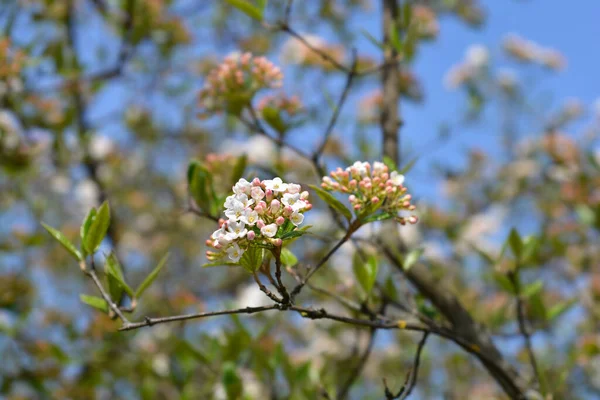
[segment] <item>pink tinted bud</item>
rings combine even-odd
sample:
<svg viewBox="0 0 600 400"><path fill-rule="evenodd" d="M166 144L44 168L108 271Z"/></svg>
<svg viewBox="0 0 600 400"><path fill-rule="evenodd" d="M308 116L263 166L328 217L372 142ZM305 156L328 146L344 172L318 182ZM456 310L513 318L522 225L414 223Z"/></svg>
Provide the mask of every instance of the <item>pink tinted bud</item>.
<svg viewBox="0 0 600 400"><path fill-rule="evenodd" d="M408 208L408 210L412 211L416 209L416 206L414 205L410 205Z"/></svg>
<svg viewBox="0 0 600 400"><path fill-rule="evenodd" d="M373 196L375 197L371 198L371 202L375 204L379 202L380 200L377 196Z"/></svg>
<svg viewBox="0 0 600 400"><path fill-rule="evenodd" d="M324 189L329 189L329 185L327 183L323 182L322 184L321 182L321 187Z"/></svg>
<svg viewBox="0 0 600 400"><path fill-rule="evenodd" d="M314 206L310 203L307 203L305 207L306 212L307 211L312 209L313 207Z"/></svg>
<svg viewBox="0 0 600 400"><path fill-rule="evenodd" d="M338 182L333 182L331 186L335 189L339 189L340 186Z"/></svg>
<svg viewBox="0 0 600 400"><path fill-rule="evenodd" d="M354 195L350 195L349 197L349 201L352 203L354 203L356 200L356 196Z"/></svg>
<svg viewBox="0 0 600 400"><path fill-rule="evenodd" d="M361 207L361 205L359 204L355 204L357 205L353 205L355 206L353 207L355 210L359 210Z"/></svg>
<svg viewBox="0 0 600 400"><path fill-rule="evenodd" d="M384 189L386 187L384 183L380 183L379 186L380 189Z"/></svg>
<svg viewBox="0 0 600 400"><path fill-rule="evenodd" d="M406 201L410 201L412 199L412 195L408 194L404 196L404 200Z"/></svg>
<svg viewBox="0 0 600 400"><path fill-rule="evenodd" d="M212 248L213 244L213 241L211 240L206 240L205 243L206 246L211 246Z"/></svg>
<svg viewBox="0 0 600 400"><path fill-rule="evenodd" d="M351 179L353 180L350 180L349 185L350 188L355 188L357 185L358 184L356 180L355 179Z"/></svg>
<svg viewBox="0 0 600 400"><path fill-rule="evenodd" d="M257 213L261 215L264 214L265 210L265 208L264 208L259 205L257 205L254 209Z"/></svg>
<svg viewBox="0 0 600 400"><path fill-rule="evenodd" d="M348 179L350 174L348 174L350 173L346 171L342 171L340 174L341 177L345 179Z"/></svg>
<svg viewBox="0 0 600 400"><path fill-rule="evenodd" d="M300 196L301 199L306 200L309 196L309 192L307 191L303 191Z"/></svg>
<svg viewBox="0 0 600 400"><path fill-rule="evenodd" d="M406 208L410 206L410 202L408 201L404 201L406 202L403 202L402 206Z"/></svg>
<svg viewBox="0 0 600 400"><path fill-rule="evenodd" d="M283 214L284 216L288 216L292 214L293 212L293 208L290 206L285 206L283 210Z"/></svg>
<svg viewBox="0 0 600 400"><path fill-rule="evenodd" d="M379 185L379 184L381 181L382 180L378 177L375 177L373 180L373 184L375 185Z"/></svg>
<svg viewBox="0 0 600 400"><path fill-rule="evenodd" d="M342 192L344 193L348 193L349 191L349 190L346 186L342 186L341 189Z"/></svg>
<svg viewBox="0 0 600 400"><path fill-rule="evenodd" d="M285 218L283 216L279 216L276 220L276 224L280 226L284 224L285 222Z"/></svg>
<svg viewBox="0 0 600 400"><path fill-rule="evenodd" d="M257 177L255 177L252 181L252 185L255 186L261 186L261 182L259 178Z"/></svg>
<svg viewBox="0 0 600 400"><path fill-rule="evenodd" d="M216 249L221 249L222 247L222 245L220 243L216 242L215 243L213 247Z"/></svg>
<svg viewBox="0 0 600 400"><path fill-rule="evenodd" d="M225 219L221 218L218 220L218 224L220 228L226 221Z"/></svg>
<svg viewBox="0 0 600 400"><path fill-rule="evenodd" d="M277 239L272 240L273 245L276 245L274 246L280 247L282 244L282 240L281 238L277 238Z"/></svg>
<svg viewBox="0 0 600 400"><path fill-rule="evenodd" d="M266 192L265 191L267 201L270 202L273 198L273 191L271 189L267 189Z"/></svg>
<svg viewBox="0 0 600 400"><path fill-rule="evenodd" d="M262 229L265 225L264 221L262 220L258 220L256 226L260 229Z"/></svg>
<svg viewBox="0 0 600 400"><path fill-rule="evenodd" d="M411 224L416 224L418 221L418 217L413 215L408 218L408 222Z"/></svg>
<svg viewBox="0 0 600 400"><path fill-rule="evenodd" d="M389 175L388 173L384 173L380 176L382 180L383 181L387 181L389 179Z"/></svg>
<svg viewBox="0 0 600 400"><path fill-rule="evenodd" d="M261 201L258 202L257 205L258 206L262 207L264 210L265 208L266 210L267 206L266 202L261 200Z"/></svg>
<svg viewBox="0 0 600 400"><path fill-rule="evenodd" d="M275 199L271 202L270 209L271 213L275 214L276 213L278 212L281 206L281 203L276 199Z"/></svg>
<svg viewBox="0 0 600 400"><path fill-rule="evenodd" d="M246 236L250 241L254 240L256 235L255 232L250 230L247 234Z"/></svg>

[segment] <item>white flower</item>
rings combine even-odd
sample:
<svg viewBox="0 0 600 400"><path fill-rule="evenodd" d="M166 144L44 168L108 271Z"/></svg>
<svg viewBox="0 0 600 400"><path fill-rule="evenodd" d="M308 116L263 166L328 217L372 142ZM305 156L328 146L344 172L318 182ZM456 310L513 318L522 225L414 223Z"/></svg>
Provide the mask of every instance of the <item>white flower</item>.
<svg viewBox="0 0 600 400"><path fill-rule="evenodd" d="M300 193L292 194L287 193L283 195L282 202L285 206L290 206L294 210L300 210L298 209L304 208L304 202L300 200Z"/></svg>
<svg viewBox="0 0 600 400"><path fill-rule="evenodd" d="M226 233L225 224L223 224L218 230L214 231L212 235L211 236L212 239L217 239L222 236L224 236Z"/></svg>
<svg viewBox="0 0 600 400"><path fill-rule="evenodd" d="M243 178L241 178L233 187L233 191L236 195L247 194L245 195L250 194L250 192L252 188L252 184Z"/></svg>
<svg viewBox="0 0 600 400"><path fill-rule="evenodd" d="M230 221L228 224L228 230L229 234L233 239L238 238L244 238L248 231L245 227L245 226L244 222L239 221L241 222Z"/></svg>
<svg viewBox="0 0 600 400"><path fill-rule="evenodd" d="M367 175L367 167L368 163L366 162L357 161L351 166L346 168L346 171L350 171L349 172L353 169L355 169L360 176L363 177Z"/></svg>
<svg viewBox="0 0 600 400"><path fill-rule="evenodd" d="M268 237L271 238L275 236L277 232L278 226L274 223L270 224L265 226L261 228L261 232L263 235Z"/></svg>
<svg viewBox="0 0 600 400"><path fill-rule="evenodd" d="M230 259L234 262L238 262L242 256L244 252L245 251L241 249L237 243L234 243L233 245L228 248L227 248L226 252L227 252Z"/></svg>
<svg viewBox="0 0 600 400"><path fill-rule="evenodd" d="M376 161L376 162L373 163L373 170L375 174L385 173L386 166L384 163Z"/></svg>
<svg viewBox="0 0 600 400"><path fill-rule="evenodd" d="M298 226L302 223L304 219L304 215L303 214L298 212L299 211L295 211L291 214L290 218L291 222L296 226Z"/></svg>
<svg viewBox="0 0 600 400"><path fill-rule="evenodd" d="M489 56L489 51L485 46L481 45L472 45L466 49L465 58L467 64L475 68L482 68L486 66L489 62L490 54Z"/></svg>
<svg viewBox="0 0 600 400"><path fill-rule="evenodd" d="M265 197L265 193L264 192L260 187L256 186L251 189L251 196L254 200L259 201Z"/></svg>
<svg viewBox="0 0 600 400"><path fill-rule="evenodd" d="M288 193L294 194L299 193L300 193L301 187L301 185L297 184L290 183L289 185L288 183Z"/></svg>
<svg viewBox="0 0 600 400"><path fill-rule="evenodd" d="M287 190L288 184L283 183L283 181L278 177L277 177L272 180L266 180L264 181L266 188L271 190L274 192L284 192Z"/></svg>
<svg viewBox="0 0 600 400"><path fill-rule="evenodd" d="M231 195L227 197L225 201L224 206L227 209L232 209L235 202L237 200L235 195Z"/></svg>
<svg viewBox="0 0 600 400"><path fill-rule="evenodd" d="M254 202L254 200L253 199L249 199L247 195L243 193L239 194L238 194L235 196L236 200L242 203L243 207L246 208L253 204Z"/></svg>
<svg viewBox="0 0 600 400"><path fill-rule="evenodd" d="M94 135L91 140L89 144L89 152L91 157L96 160L101 160L107 157L114 149L114 145L113 141L109 138L105 136L101 135Z"/></svg>
<svg viewBox="0 0 600 400"><path fill-rule="evenodd" d="M240 218L241 221L246 224L250 226L251 226L255 225L258 221L258 213L255 211L248 208L244 212L244 213Z"/></svg>
<svg viewBox="0 0 600 400"><path fill-rule="evenodd" d="M403 184L405 179L404 175L399 174L397 171L392 171L390 175L390 179L395 186L399 186Z"/></svg>
<svg viewBox="0 0 600 400"><path fill-rule="evenodd" d="M238 221L243 214L245 209L244 204L239 201L235 200L231 206L225 211L225 215L232 221Z"/></svg>

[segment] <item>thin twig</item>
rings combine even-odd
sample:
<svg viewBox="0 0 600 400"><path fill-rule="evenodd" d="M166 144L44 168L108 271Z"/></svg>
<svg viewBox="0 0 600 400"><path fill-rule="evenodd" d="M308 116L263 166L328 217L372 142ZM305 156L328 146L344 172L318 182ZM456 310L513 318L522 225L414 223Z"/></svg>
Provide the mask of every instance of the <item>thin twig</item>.
<svg viewBox="0 0 600 400"><path fill-rule="evenodd" d="M418 373L420 362L421 354L425 346L428 336L431 332L425 332L423 336L418 345L414 360L413 365L407 374L405 381L403 385L396 394L393 394L388 387L387 382L385 378L383 380L385 391L385 395L387 400L392 400L400 398L402 400L407 398L412 392L415 386L417 381Z"/></svg>
<svg viewBox="0 0 600 400"><path fill-rule="evenodd" d="M349 228L347 232L342 239L340 239L336 245L316 264L314 268L311 269L301 281L298 285L295 286L291 293L291 301L293 302L295 298L301 291L304 286L315 273L322 267L341 246L349 240L354 230Z"/></svg>
<svg viewBox="0 0 600 400"><path fill-rule="evenodd" d="M275 276L277 283L277 287L282 297L282 303L288 303L290 299L290 295L289 295L285 286L282 281L282 272L281 251L281 247L276 247L273 252L273 255L275 259L276 270L275 271Z"/></svg>
<svg viewBox="0 0 600 400"><path fill-rule="evenodd" d="M315 163L318 163L331 134L334 128L351 87L355 76L356 76L357 56L356 48L352 50L352 64L350 70L347 74L346 82L337 104L332 115L323 135L322 141L313 154L312 157Z"/></svg>
<svg viewBox="0 0 600 400"><path fill-rule="evenodd" d="M108 294L104 288L97 275L95 269L92 261L91 267L83 270L92 280L99 290L103 299L104 299L110 308L122 321L125 326L130 324L129 320L126 318L117 305L113 302Z"/></svg>
<svg viewBox="0 0 600 400"><path fill-rule="evenodd" d="M259 278L257 273L255 271L252 276L259 287L260 290L264 293L271 299L277 303L283 303L282 299L280 299L274 294L265 286L262 283Z"/></svg>
<svg viewBox="0 0 600 400"><path fill-rule="evenodd" d="M343 384L342 384L338 393L338 399L343 399L347 398L349 392L352 386L363 370L372 352L373 347L377 330L375 328L371 328L369 336L369 340L366 348L358 361Z"/></svg>
<svg viewBox="0 0 600 400"><path fill-rule="evenodd" d="M526 351L536 379L539 386L542 384L542 375L534 351L529 330L526 325L525 306L521 292L521 287L520 280L516 273L509 273L508 276L514 287L516 300L516 310L519 330L525 342Z"/></svg>

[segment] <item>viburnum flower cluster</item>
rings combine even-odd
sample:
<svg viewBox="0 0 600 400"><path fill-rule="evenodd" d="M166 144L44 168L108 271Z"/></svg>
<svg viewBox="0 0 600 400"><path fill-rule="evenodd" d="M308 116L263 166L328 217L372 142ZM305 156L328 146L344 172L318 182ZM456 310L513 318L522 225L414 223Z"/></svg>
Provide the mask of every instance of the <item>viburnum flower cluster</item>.
<svg viewBox="0 0 600 400"><path fill-rule="evenodd" d="M261 180L256 178L250 182L242 178L233 187L233 195L228 196L224 204L227 220L221 219L219 223L219 229L215 231L207 241L207 245L212 247L218 251L207 251L207 259L212 260L217 260L227 256L233 262L238 262L246 250L251 246L282 246L281 235L286 232L290 232L303 223L304 213L312 208L312 204L308 200L309 193L301 190L301 185L283 182L281 178L277 177L271 180Z"/></svg>
<svg viewBox="0 0 600 400"><path fill-rule="evenodd" d="M253 96L261 89L278 88L282 85L283 74L280 69L264 57L255 57L250 53L236 54L228 55L224 60L223 63L211 71L207 77L205 84L199 95L201 107L207 112L213 112L226 111L232 113L239 113L245 106L249 104Z"/></svg>
<svg viewBox="0 0 600 400"><path fill-rule="evenodd" d="M397 214L402 211L415 211L415 206L411 204L412 196L407 193L407 188L403 186L405 178L396 171L389 171L388 166L381 162L370 163L357 161L353 165L348 167L344 171L341 167L330 173L331 177L323 177L321 187L326 190L342 192L349 195L349 200L357 215L368 214L380 211L395 215L396 220L403 225L407 223L416 224L419 219L414 214L407 217Z"/></svg>
<svg viewBox="0 0 600 400"><path fill-rule="evenodd" d="M266 108L272 108L284 112L290 116L294 116L298 114L302 110L303 106L301 101L299 97L294 95L295 96L288 97L283 93L279 93L274 95L269 95L261 99L258 103L257 110L262 113Z"/></svg>

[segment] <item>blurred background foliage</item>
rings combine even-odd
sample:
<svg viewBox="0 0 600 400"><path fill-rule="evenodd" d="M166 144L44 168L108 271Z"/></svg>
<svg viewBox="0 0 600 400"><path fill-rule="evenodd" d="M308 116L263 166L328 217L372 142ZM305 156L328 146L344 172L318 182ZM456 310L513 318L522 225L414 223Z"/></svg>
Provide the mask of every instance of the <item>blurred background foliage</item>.
<svg viewBox="0 0 600 400"><path fill-rule="evenodd" d="M297 399L336 398L370 343L370 331L327 321L308 321L283 312L162 325L129 332L117 332L119 322L79 302L79 293L97 294L73 260L39 225L43 220L77 243L80 224L89 209L109 199L113 218L107 237L96 257L99 266L113 249L131 286L137 286L168 251L171 257L157 280L137 303L132 319L264 304L267 300L246 272L238 268L202 268L206 239L216 222L188 212L186 168L192 158L206 166L220 195L227 195L236 159L246 153L248 163L244 175L314 184L320 179L309 161L255 133L228 115L199 115L197 95L208 72L232 51L265 55L283 68L284 86L261 99L261 117L285 141L310 152L318 144L344 82L344 73L293 37L272 27L285 16L287 1L270 1L265 10L266 27L225 1L146 0L3 0L0 10L0 397L8 399L171 399ZM421 259L435 279L443 281L480 323L485 325L505 356L527 380L533 377L516 320L514 287L508 276L516 269L523 287L525 310L548 393L555 399L600 399L600 197L599 104L589 106L574 98L549 103L543 82L566 67L567 60L556 50L511 33L492 48L473 44L443 79L458 106L452 122L423 114L421 124L429 125L427 136L409 129L413 121L403 112L401 167L416 159L406 178L419 210L420 224L399 229L405 250L423 249ZM346 66L355 47L359 72L381 64L381 4L368 0L294 1L289 22L313 47ZM411 1L406 3L409 11L400 77L401 109L427 104L429 93L416 65L422 50L444 37L444 23L459 21L477 33L494 14L476 0ZM382 95L377 73L357 79L323 156L328 169L360 160L381 160L380 121ZM432 336L422 358L415 398L503 399L503 393L476 360L455 345ZM385 330L374 335L372 351L347 396L354 399L383 398L382 377L396 390L412 365L419 334ZM368 304L379 307L386 299L406 303L431 318L442 320L436 309L381 256L377 283ZM360 302L363 296L352 267L355 248L345 244L314 280L320 288ZM306 215L314 234L297 241L293 248L302 268L324 255L338 231L323 203ZM324 294L309 290L300 297L303 303L349 312ZM493 145L481 147L459 137L476 129ZM366 240L380 228L375 223L357 233ZM592 46L585 37L573 46ZM282 95L296 96L291 106Z"/></svg>

